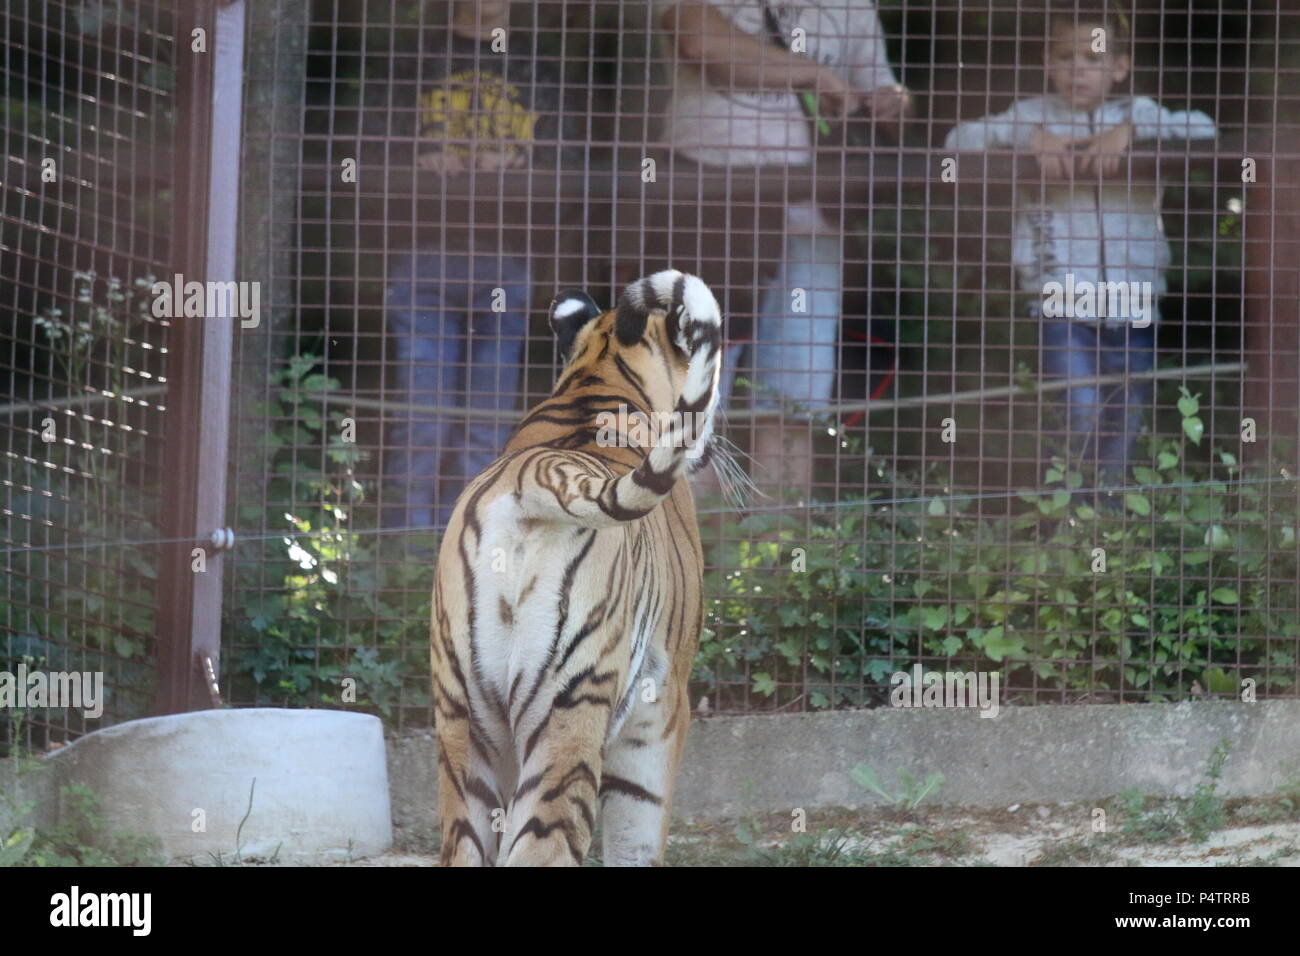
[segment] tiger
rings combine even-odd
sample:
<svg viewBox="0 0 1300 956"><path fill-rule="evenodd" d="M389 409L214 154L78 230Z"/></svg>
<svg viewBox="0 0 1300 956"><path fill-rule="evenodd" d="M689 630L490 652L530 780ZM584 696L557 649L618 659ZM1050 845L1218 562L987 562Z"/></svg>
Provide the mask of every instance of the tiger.
<svg viewBox="0 0 1300 956"><path fill-rule="evenodd" d="M565 363L552 393L523 417L498 458L460 493L439 547L432 596L431 659L437 742L441 865L582 865L591 847L599 808L603 865L662 865L676 776L690 720L688 682L704 621L703 554L692 491L684 476L705 466L713 444L722 337L721 309L708 286L696 276L668 268L628 285L610 311L579 290L562 291L551 303L548 319ZM627 422L664 424L652 441Z"/></svg>

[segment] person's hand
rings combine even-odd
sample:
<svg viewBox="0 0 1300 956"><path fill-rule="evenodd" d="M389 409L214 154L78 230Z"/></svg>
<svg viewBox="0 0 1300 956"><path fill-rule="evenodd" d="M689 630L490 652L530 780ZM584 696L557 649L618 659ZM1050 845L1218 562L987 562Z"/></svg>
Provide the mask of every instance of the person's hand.
<svg viewBox="0 0 1300 956"><path fill-rule="evenodd" d="M446 150L436 150L417 154L417 165L421 170L452 175L464 172L467 168L464 160L458 155Z"/></svg>
<svg viewBox="0 0 1300 956"><path fill-rule="evenodd" d="M525 163L525 157L522 150L509 148L497 151L481 151L477 153L475 165L479 170L492 172L502 169L509 169L522 167Z"/></svg>
<svg viewBox="0 0 1300 956"><path fill-rule="evenodd" d="M1039 128L1032 136L1030 147L1037 159L1040 170L1045 179L1068 179L1074 169L1074 160L1071 151L1071 141L1065 138L1051 133L1044 128Z"/></svg>
<svg viewBox="0 0 1300 956"><path fill-rule="evenodd" d="M811 70L802 88L818 97L818 110L821 117L829 121L840 122L863 107L863 96L835 72L818 64L810 64Z"/></svg>
<svg viewBox="0 0 1300 956"><path fill-rule="evenodd" d="M863 97L863 104L868 112L876 121L889 124L895 124L911 114L913 107L911 95L907 88L899 84L892 84L875 89Z"/></svg>
<svg viewBox="0 0 1300 956"><path fill-rule="evenodd" d="M1110 128L1084 141L1079 151L1078 167L1081 173L1089 173L1110 175L1118 171L1122 158L1131 145L1133 129L1132 124L1126 122Z"/></svg>
<svg viewBox="0 0 1300 956"><path fill-rule="evenodd" d="M889 138L901 143L903 138L904 120L913 113L912 99L908 89L898 83L877 88L862 97L863 106L873 122L886 133Z"/></svg>

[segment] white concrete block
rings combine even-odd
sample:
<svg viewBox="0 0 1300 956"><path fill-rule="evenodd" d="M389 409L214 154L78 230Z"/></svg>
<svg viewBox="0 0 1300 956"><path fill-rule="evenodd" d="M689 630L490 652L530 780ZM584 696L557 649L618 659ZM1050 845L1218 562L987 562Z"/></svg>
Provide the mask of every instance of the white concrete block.
<svg viewBox="0 0 1300 956"><path fill-rule="evenodd" d="M158 836L168 857L210 862L209 852L232 862L238 845L241 856L269 858L278 850L281 862L312 863L384 852L392 843L389 792L382 722L374 716L337 711L257 708L212 710L128 722L87 735L49 757L60 786L84 782L97 792L108 828ZM237 842L237 832L246 812L248 816Z"/></svg>

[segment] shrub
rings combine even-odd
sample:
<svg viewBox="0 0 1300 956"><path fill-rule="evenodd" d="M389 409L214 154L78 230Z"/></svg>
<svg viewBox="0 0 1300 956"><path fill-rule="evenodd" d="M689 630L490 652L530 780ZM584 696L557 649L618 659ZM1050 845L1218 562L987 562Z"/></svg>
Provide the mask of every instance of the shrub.
<svg viewBox="0 0 1300 956"><path fill-rule="evenodd" d="M340 383L317 372L318 358L297 355L274 374L273 397L259 408L275 425L265 437L272 478L264 502L240 509L243 523L283 529L283 536L246 542L233 566L236 595L227 605L225 670L232 700L239 703L358 708L396 721L400 707L428 707L428 646L430 566L426 563L401 561L385 553L381 537L355 520L369 490L354 471L366 453L343 439L342 413L328 408L327 397ZM344 697L344 678L355 679L356 701Z"/></svg>
<svg viewBox="0 0 1300 956"><path fill-rule="evenodd" d="M1297 503L1293 486L1280 495L1267 476L1246 477L1233 454L1217 449L1213 465L1187 460L1184 443L1201 441L1198 400L1183 390L1183 438L1151 441L1151 465L1132 468L1132 484L1108 501L1123 511L1111 513L1085 490L1085 475L1057 458L1046 472L1043 491L1021 493L1025 512L1005 519L968 515L969 500L920 493L942 482L892 477L893 501L874 493L854 507L828 509L802 526L767 515L750 516L724 529L724 543L711 548L708 625L694 674L721 707L863 706L887 700L888 676L919 662L945 669L1001 670L1004 685L1043 698L1070 700L1084 693L1135 701L1179 700L1190 693L1237 694L1243 678L1253 678L1260 693L1294 689L1300 618Z"/></svg>

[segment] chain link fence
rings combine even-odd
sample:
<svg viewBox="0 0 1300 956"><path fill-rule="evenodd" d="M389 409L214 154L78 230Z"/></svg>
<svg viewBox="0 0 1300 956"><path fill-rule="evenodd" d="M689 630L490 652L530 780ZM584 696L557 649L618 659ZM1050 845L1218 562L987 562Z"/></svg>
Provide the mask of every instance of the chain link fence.
<svg viewBox="0 0 1300 956"><path fill-rule="evenodd" d="M1287 278L1277 261L1294 213L1296 14L1244 3L1051 6L832 0L806 3L335 3L285 6L274 58L249 58L248 89L279 89L274 115L246 131L245 149L269 158L250 205L272 210L257 248L275 252L276 320L240 337L241 379L264 402L240 430L235 501L242 526L268 537L242 550L227 594L224 651L234 701L338 706L350 676L363 705L402 725L427 725L427 597L437 535L461 486L494 456L520 412L550 392L558 365L544 310L558 289L579 286L607 305L625 282L670 265L701 274L725 306L730 370L726 431L759 493L736 511L706 473L699 485L712 611L695 673L702 712L788 711L885 703L900 671L999 671L1004 703L1177 700L1202 695L1294 695L1300 602L1297 586L1294 374L1270 372L1270 356L1294 346L1295 309L1268 311ZM1084 308L1088 283L1099 284L1103 314L1044 315L1054 301ZM302 72L287 78L284 50L301 50ZM1063 165L1042 172L1034 155L1047 152Z"/></svg>
<svg viewBox="0 0 1300 956"><path fill-rule="evenodd" d="M151 284L166 272L174 226L168 207L171 160L173 25L170 3L17 2L0 8L0 313L0 682L0 745L42 749L88 730L149 713L155 688L158 549L146 543L158 537L158 510L168 487L159 465L164 436L168 324L153 316ZM48 684L27 681L39 673Z"/></svg>
<svg viewBox="0 0 1300 956"><path fill-rule="evenodd" d="M459 489L495 456L521 412L548 394L560 366L545 310L558 289L579 287L609 305L628 281L669 266L697 273L714 289L726 316L725 436L754 489L739 507L709 471L697 480L711 607L692 690L700 713L797 711L885 704L903 672L997 672L1002 705L1295 695L1300 624L1296 476L1300 181L1296 130L1300 13L1250 2L1019 5L932 0L652 3L276 0L248 8L239 205L240 277L260 289L261 320L235 329L224 567L220 689L226 703L362 708L401 728L429 726L428 603L438 537ZM168 321L153 318L146 280L165 271L192 223L169 208L176 24L165 4L68 2L5 7L1 296L13 319L0 328L0 372L5 378L4 665L104 672L109 721L143 714L156 688L159 506L202 476L161 473ZM67 736L87 729L77 716L32 715Z"/></svg>

